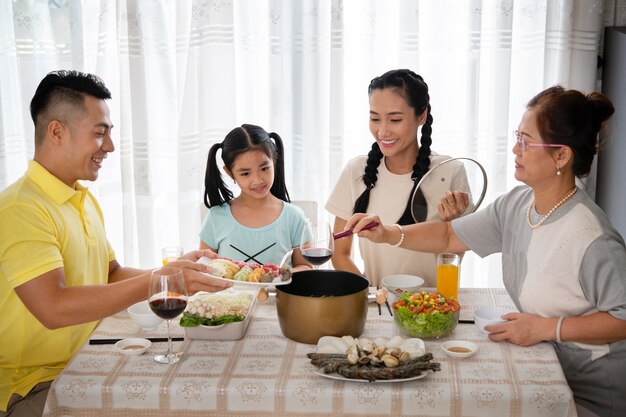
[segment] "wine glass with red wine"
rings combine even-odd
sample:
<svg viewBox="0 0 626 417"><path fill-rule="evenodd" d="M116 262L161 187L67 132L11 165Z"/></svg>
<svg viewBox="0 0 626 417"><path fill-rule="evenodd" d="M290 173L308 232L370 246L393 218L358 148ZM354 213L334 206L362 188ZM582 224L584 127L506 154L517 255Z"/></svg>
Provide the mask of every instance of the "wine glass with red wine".
<svg viewBox="0 0 626 417"><path fill-rule="evenodd" d="M303 257L317 269L331 258L334 250L334 240L330 226L328 222L323 221L313 227L310 222L308 222L302 233L300 248Z"/></svg>
<svg viewBox="0 0 626 417"><path fill-rule="evenodd" d="M168 351L164 354L158 354L154 356L154 360L161 363L173 364L179 361L180 357L180 353L173 353L172 346L170 328L170 321L181 314L184 310L187 304L187 293L181 268L167 267L168 266L155 270L151 273L149 293L149 303L150 307L155 314L167 321Z"/></svg>

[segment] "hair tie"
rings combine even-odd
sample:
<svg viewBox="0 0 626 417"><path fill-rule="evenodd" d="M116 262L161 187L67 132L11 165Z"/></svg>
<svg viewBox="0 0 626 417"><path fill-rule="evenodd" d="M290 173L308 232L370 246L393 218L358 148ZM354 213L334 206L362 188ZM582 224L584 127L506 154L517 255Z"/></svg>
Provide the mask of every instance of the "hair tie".
<svg viewBox="0 0 626 417"><path fill-rule="evenodd" d="M268 132L268 138L274 147L275 146L277 142L276 137L280 136L278 134L274 132L270 132L269 134Z"/></svg>

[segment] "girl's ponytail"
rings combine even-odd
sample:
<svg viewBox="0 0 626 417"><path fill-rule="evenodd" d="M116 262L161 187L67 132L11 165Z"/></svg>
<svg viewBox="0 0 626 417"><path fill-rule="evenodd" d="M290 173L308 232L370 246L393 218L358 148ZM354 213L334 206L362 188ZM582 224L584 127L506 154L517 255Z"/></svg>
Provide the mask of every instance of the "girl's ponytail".
<svg viewBox="0 0 626 417"><path fill-rule="evenodd" d="M226 185L223 180L216 159L218 150L223 147L221 143L215 143L210 149L207 160L207 165L205 175L205 180L204 203L207 208L214 206L218 206L230 202L233 198L233 194Z"/></svg>
<svg viewBox="0 0 626 417"><path fill-rule="evenodd" d="M278 134L274 132L269 133L269 137L274 140L275 146L275 172L274 181L270 191L274 196L286 202L290 202L290 197L286 186L284 162L284 148L282 140Z"/></svg>

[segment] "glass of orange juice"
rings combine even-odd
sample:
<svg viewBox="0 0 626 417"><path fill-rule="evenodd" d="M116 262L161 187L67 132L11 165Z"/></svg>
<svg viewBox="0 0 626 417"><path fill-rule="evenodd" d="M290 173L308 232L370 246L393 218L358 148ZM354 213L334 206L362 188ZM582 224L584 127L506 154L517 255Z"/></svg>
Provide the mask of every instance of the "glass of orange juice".
<svg viewBox="0 0 626 417"><path fill-rule="evenodd" d="M460 259L459 255L452 253L442 253L437 256L437 291L446 297L453 297L458 300L459 274Z"/></svg>
<svg viewBox="0 0 626 417"><path fill-rule="evenodd" d="M177 260L181 256L183 255L183 248L179 246L167 246L162 248L162 262L163 266L167 265L169 262Z"/></svg>

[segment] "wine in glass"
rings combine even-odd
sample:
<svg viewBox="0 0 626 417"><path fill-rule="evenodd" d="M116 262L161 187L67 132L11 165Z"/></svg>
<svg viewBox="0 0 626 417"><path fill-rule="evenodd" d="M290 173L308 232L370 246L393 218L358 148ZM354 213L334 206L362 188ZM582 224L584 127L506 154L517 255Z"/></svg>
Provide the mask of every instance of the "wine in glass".
<svg viewBox="0 0 626 417"><path fill-rule="evenodd" d="M334 240L330 226L328 222L323 221L313 228L309 222L303 230L301 239L300 248L303 257L317 269L331 258L334 250Z"/></svg>
<svg viewBox="0 0 626 417"><path fill-rule="evenodd" d="M185 286L182 269L168 266L155 270L151 273L149 292L149 303L150 307L155 314L167 321L168 351L164 354L158 354L154 356L154 360L161 363L173 364L179 361L181 354L172 352L172 345L170 329L170 321L182 313L187 305L187 292Z"/></svg>

